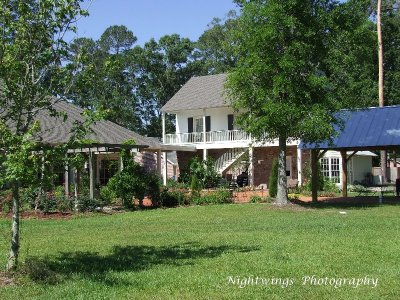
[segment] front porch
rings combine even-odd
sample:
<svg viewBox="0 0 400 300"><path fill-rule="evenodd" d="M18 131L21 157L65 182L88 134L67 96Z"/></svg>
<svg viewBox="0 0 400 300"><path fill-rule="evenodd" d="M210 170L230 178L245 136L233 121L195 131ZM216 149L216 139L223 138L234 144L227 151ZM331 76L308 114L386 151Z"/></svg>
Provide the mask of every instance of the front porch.
<svg viewBox="0 0 400 300"><path fill-rule="evenodd" d="M189 144L212 143L240 142L250 142L250 135L242 130L222 130L218 131L196 132L185 133L165 134L165 138L163 142L166 145L182 145Z"/></svg>

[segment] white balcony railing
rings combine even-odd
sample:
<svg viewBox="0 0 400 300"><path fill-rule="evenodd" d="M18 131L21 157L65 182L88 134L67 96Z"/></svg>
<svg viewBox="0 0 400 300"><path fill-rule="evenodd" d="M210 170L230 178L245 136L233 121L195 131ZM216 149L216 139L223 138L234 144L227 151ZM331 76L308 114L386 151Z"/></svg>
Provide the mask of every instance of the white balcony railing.
<svg viewBox="0 0 400 300"><path fill-rule="evenodd" d="M206 132L205 136L206 140L204 140L204 133L200 132L173 134L166 134L164 144L169 144L173 145L186 144L207 143L224 142L246 141L250 141L250 136L246 132L239 130L224 130L222 131L214 131Z"/></svg>

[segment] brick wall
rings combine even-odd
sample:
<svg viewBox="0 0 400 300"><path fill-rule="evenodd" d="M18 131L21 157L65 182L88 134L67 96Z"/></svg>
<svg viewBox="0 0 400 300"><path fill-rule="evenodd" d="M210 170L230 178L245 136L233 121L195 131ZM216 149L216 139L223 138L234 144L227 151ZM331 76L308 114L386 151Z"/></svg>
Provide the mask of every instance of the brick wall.
<svg viewBox="0 0 400 300"><path fill-rule="evenodd" d="M254 155L254 185L257 186L261 184L268 184L270 172L271 172L273 160L278 158L278 147L259 147L254 149L253 153ZM203 155L203 150L199 150L196 152L186 152L178 151L177 153L179 169L182 170L186 168L191 158L197 156L202 159ZM291 179L295 181L297 178L298 173L297 166L297 146L287 146L287 156L291 156ZM208 155L215 159L219 157L228 150L226 149L208 149ZM310 164L310 151L305 149L302 153L302 170L305 166ZM229 170L227 173L231 173Z"/></svg>
<svg viewBox="0 0 400 300"><path fill-rule="evenodd" d="M271 172L273 160L278 158L279 148L277 147L260 147L254 149L253 153L254 157L254 185L257 186L261 184L268 184L269 178ZM287 156L291 156L291 179L297 179L297 146L287 146Z"/></svg>

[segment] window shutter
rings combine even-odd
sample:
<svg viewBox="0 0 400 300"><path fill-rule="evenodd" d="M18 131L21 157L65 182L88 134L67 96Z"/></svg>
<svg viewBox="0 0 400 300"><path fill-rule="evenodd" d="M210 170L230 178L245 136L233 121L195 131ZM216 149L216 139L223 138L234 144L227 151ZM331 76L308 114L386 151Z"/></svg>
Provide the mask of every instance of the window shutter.
<svg viewBox="0 0 400 300"><path fill-rule="evenodd" d="M205 123L206 132L210 132L211 130L211 118L210 116L206 116L205 119L206 125Z"/></svg>
<svg viewBox="0 0 400 300"><path fill-rule="evenodd" d="M233 130L234 115L232 114L228 114L228 130Z"/></svg>
<svg viewBox="0 0 400 300"><path fill-rule="evenodd" d="M193 131L193 117L190 117L186 120L188 120L188 133L192 133Z"/></svg>

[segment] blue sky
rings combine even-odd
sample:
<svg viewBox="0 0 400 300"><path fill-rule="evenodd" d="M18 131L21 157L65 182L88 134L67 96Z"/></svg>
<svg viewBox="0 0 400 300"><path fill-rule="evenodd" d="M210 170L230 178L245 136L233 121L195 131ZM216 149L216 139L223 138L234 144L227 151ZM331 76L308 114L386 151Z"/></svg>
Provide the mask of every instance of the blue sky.
<svg viewBox="0 0 400 300"><path fill-rule="evenodd" d="M163 35L177 33L192 40L197 40L200 35L205 31L209 22L215 17L223 18L229 10L237 8L231 0L93 0L88 10L90 14L88 17L80 19L77 24L78 30L77 35L67 35L65 40L69 41L75 37L90 37L97 40L108 26L115 25L124 25L133 32L138 39L137 44L142 45L153 37L157 40ZM89 1L82 5L87 8Z"/></svg>

